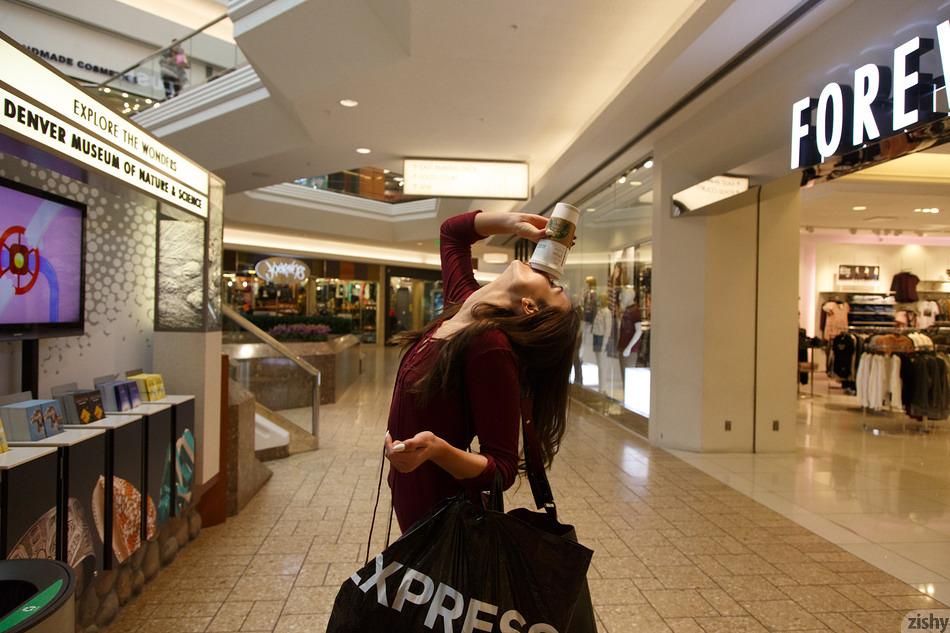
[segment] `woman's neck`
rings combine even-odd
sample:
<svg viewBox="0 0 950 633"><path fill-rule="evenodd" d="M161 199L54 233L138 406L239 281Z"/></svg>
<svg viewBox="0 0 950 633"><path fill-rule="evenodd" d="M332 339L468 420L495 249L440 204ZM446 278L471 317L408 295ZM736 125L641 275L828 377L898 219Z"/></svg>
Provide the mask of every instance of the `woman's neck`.
<svg viewBox="0 0 950 633"><path fill-rule="evenodd" d="M433 335L439 338L449 338L475 321L472 311L476 305L484 303L505 307L510 305L511 299L507 291L503 288L495 287L491 284L486 284L468 296L457 313L442 323Z"/></svg>

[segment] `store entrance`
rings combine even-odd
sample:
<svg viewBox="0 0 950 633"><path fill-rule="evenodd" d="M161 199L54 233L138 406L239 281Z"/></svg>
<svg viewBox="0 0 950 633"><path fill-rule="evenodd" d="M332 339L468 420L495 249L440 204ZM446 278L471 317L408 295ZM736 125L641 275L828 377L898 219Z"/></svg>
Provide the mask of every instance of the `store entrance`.
<svg viewBox="0 0 950 633"><path fill-rule="evenodd" d="M799 288L799 418L797 428L796 472L770 492L865 539L884 565L899 561L946 577L950 571L950 561L931 555L950 541L950 367L950 145L943 145L802 189Z"/></svg>

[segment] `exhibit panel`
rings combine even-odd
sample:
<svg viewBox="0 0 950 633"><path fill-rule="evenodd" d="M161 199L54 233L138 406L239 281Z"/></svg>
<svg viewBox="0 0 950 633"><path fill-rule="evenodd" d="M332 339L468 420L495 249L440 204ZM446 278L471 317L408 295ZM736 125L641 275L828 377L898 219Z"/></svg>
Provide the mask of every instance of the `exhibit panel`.
<svg viewBox="0 0 950 633"><path fill-rule="evenodd" d="M171 516L173 503L172 472L173 428L172 409L170 405L149 403L121 412L107 412L111 415L118 417L129 415L142 418L143 424L143 447L142 451L144 480L142 489L145 493L142 511L142 539L151 540L157 535L157 529L164 525Z"/></svg>
<svg viewBox="0 0 950 633"><path fill-rule="evenodd" d="M60 434L33 442L11 444L15 447L53 446L57 448L59 467L59 487L57 497L57 558L70 566L76 575L78 585L82 587L92 578L94 573L104 569L103 546L103 536L96 528L96 524L106 512L105 499L99 492L106 475L106 431L99 429L68 429Z"/></svg>
<svg viewBox="0 0 950 633"><path fill-rule="evenodd" d="M197 449L195 435L195 397L184 395L169 395L164 398L150 403L156 405L171 404L172 418L173 476L172 487L174 502L171 508L173 516L181 516L187 508L191 506L193 496L195 479L195 458Z"/></svg>
<svg viewBox="0 0 950 633"><path fill-rule="evenodd" d="M55 559L57 554L57 496L58 488L57 451L55 447L16 447L0 455L0 557L7 559L26 559L30 558Z"/></svg>
<svg viewBox="0 0 950 633"><path fill-rule="evenodd" d="M78 427L67 426L67 430L97 429L105 431L105 459L104 478L98 479L95 486L92 518L96 531L103 543L104 569L116 569L142 546L142 534L144 530L142 497L143 483L143 466L144 424L140 415L108 416L102 420ZM155 511L153 504L146 509L154 525ZM96 512L96 508L101 508L102 512Z"/></svg>

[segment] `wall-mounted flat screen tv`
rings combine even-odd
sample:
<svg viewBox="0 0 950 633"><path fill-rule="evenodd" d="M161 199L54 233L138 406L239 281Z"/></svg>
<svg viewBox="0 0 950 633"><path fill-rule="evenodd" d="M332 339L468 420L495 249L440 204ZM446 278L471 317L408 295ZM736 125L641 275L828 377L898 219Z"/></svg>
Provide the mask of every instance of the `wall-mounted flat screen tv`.
<svg viewBox="0 0 950 633"><path fill-rule="evenodd" d="M0 339L6 340L78 335L83 332L84 312L84 235L86 205L0 177Z"/></svg>

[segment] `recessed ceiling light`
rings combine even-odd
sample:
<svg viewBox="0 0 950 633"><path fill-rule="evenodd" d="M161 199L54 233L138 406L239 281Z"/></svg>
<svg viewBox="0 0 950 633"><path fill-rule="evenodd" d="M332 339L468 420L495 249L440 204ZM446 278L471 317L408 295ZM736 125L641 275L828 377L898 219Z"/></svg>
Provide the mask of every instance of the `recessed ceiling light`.
<svg viewBox="0 0 950 633"><path fill-rule="evenodd" d="M623 176L618 179L618 184L622 184L626 183L627 179L626 176Z"/></svg>
<svg viewBox="0 0 950 633"><path fill-rule="evenodd" d="M854 206L853 205L852 210L857 211L862 211L867 210L867 206L862 206L864 205L860 206Z"/></svg>
<svg viewBox="0 0 950 633"><path fill-rule="evenodd" d="M341 99L339 102L341 106L350 108L358 106L359 102L357 100L349 99Z"/></svg>
<svg viewBox="0 0 950 633"><path fill-rule="evenodd" d="M111 89L109 87L105 87L102 89L104 93L108 94L111 93Z"/></svg>
<svg viewBox="0 0 950 633"><path fill-rule="evenodd" d="M586 211L589 213L595 212L596 210L596 208L592 207L591 208L587 208Z"/></svg>
<svg viewBox="0 0 950 633"><path fill-rule="evenodd" d="M146 98L145 101L146 104L152 104L153 102L154 101L150 98Z"/></svg>
<svg viewBox="0 0 950 633"><path fill-rule="evenodd" d="M632 186L639 186L643 184L641 181L632 180L628 183Z"/></svg>
<svg viewBox="0 0 950 633"><path fill-rule="evenodd" d="M357 148L355 151L360 154L367 154L371 153L371 149L362 147L361 148Z"/></svg>
<svg viewBox="0 0 950 633"><path fill-rule="evenodd" d="M391 171L387 169L383 169L383 173L385 174L389 174L390 172Z"/></svg>
<svg viewBox="0 0 950 633"><path fill-rule="evenodd" d="M653 167L654 163L652 159L645 161L644 165L644 168L649 169Z"/></svg>
<svg viewBox="0 0 950 633"><path fill-rule="evenodd" d="M123 98L128 98L129 96L130 95L126 92L122 92L121 94Z"/></svg>

